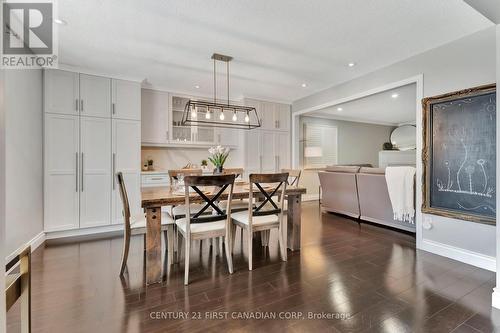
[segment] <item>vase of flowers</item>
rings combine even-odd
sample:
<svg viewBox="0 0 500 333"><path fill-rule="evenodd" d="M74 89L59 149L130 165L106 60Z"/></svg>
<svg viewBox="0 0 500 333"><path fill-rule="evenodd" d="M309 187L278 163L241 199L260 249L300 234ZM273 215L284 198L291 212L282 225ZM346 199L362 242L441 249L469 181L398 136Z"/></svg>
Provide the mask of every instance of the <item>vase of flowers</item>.
<svg viewBox="0 0 500 333"><path fill-rule="evenodd" d="M209 151L210 155L208 158L215 168L214 170L214 174L222 174L223 170L223 167L226 160L229 155L229 148L226 148L219 145L219 146L215 147L211 147L208 151Z"/></svg>

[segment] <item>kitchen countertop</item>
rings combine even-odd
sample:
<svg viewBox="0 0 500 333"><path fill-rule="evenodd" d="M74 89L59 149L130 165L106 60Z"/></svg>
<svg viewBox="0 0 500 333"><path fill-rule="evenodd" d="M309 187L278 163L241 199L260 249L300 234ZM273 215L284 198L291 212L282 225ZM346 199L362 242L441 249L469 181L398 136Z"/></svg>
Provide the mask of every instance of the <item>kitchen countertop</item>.
<svg viewBox="0 0 500 333"><path fill-rule="evenodd" d="M168 170L156 170L152 171L141 171L141 174L143 175L147 175L164 174L168 174Z"/></svg>

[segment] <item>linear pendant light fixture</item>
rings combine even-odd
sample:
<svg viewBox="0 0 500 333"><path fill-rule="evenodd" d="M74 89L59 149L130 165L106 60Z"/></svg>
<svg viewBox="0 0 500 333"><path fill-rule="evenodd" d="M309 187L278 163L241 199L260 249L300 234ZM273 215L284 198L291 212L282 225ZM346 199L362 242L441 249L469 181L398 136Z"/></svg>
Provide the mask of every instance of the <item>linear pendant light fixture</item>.
<svg viewBox="0 0 500 333"><path fill-rule="evenodd" d="M239 128L248 130L261 127L261 123L255 108L253 107L230 104L229 96L229 63L233 58L229 56L214 53L210 59L213 59L214 75L214 97L213 102L200 100L189 100L184 109L182 121L182 125L195 125L199 127ZM221 103L217 101L216 68L216 61L226 62L227 90L227 103Z"/></svg>

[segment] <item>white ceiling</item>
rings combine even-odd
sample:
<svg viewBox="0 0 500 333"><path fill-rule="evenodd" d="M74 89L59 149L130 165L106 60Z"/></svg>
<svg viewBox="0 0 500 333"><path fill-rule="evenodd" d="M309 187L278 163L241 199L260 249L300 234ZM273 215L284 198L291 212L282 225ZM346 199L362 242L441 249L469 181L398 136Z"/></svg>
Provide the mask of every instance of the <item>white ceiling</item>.
<svg viewBox="0 0 500 333"><path fill-rule="evenodd" d="M306 114L306 116L312 116L324 118L372 123L396 126L403 123L410 123L414 124L416 119L416 84L412 84L372 95L345 103ZM397 98L392 97L393 94L398 94ZM339 106L342 110L338 110Z"/></svg>
<svg viewBox="0 0 500 333"><path fill-rule="evenodd" d="M328 87L351 79L488 27L493 24L461 0L259 0L66 0L58 2L59 17L67 21L68 25L59 27L59 63L99 72L142 80L146 79L154 86L178 92L189 92L201 95L212 95L212 64L210 57L213 52L228 54L235 58L231 65L231 98L237 99L243 96L279 101L293 101ZM346 66L350 61L358 64L352 68ZM306 82L306 89L300 86Z"/></svg>

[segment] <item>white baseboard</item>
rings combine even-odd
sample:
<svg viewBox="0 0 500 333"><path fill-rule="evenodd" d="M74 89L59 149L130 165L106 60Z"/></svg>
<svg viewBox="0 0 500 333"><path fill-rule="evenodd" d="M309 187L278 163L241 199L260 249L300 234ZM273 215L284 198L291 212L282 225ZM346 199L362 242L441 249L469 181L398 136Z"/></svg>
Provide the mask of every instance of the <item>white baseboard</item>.
<svg viewBox="0 0 500 333"><path fill-rule="evenodd" d="M123 230L123 224L115 224L117 225L112 225L96 227L68 230L60 231L56 231L46 232L45 238L48 240L64 238L71 237L85 236L104 233L111 232L119 231Z"/></svg>
<svg viewBox="0 0 500 333"><path fill-rule="evenodd" d="M468 264L484 269L491 271L496 272L496 258L475 252L445 244L425 239L423 239L420 249L439 255L446 257Z"/></svg>
<svg viewBox="0 0 500 333"><path fill-rule="evenodd" d="M25 248L26 244L31 246L31 252L33 252L40 246L45 242L45 232L42 231L25 244L20 247L6 257L6 261L10 261L13 258L21 251Z"/></svg>
<svg viewBox="0 0 500 333"><path fill-rule="evenodd" d="M314 201L319 200L319 194L306 194L302 195L302 200L303 202L308 201Z"/></svg>
<svg viewBox="0 0 500 333"><path fill-rule="evenodd" d="M492 299L492 306L496 308L500 309L500 290L497 286L496 288L493 288Z"/></svg>

